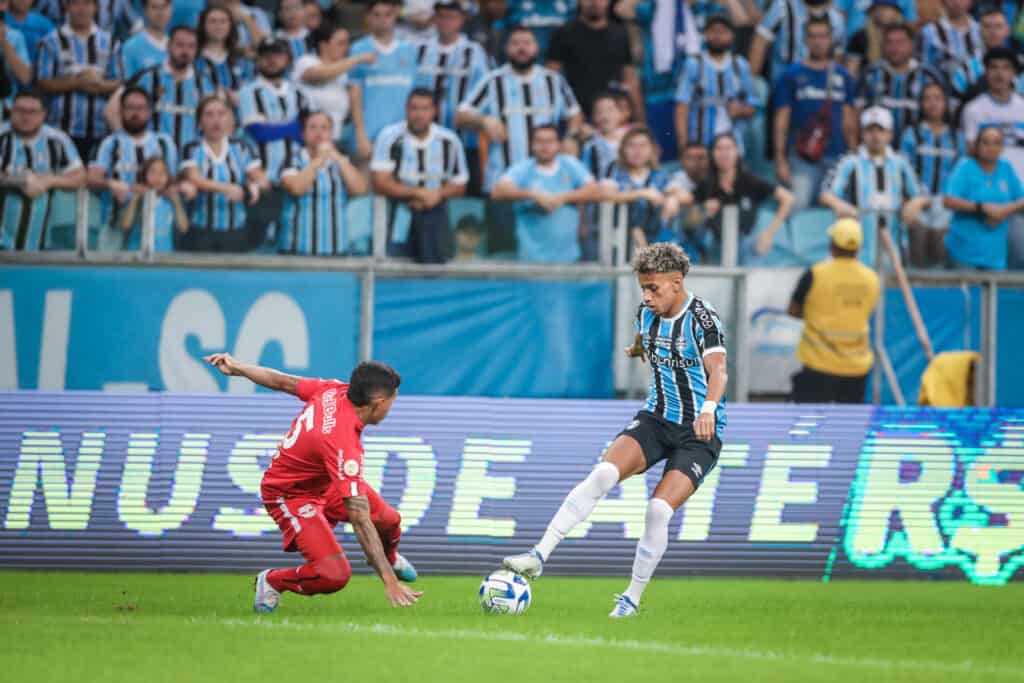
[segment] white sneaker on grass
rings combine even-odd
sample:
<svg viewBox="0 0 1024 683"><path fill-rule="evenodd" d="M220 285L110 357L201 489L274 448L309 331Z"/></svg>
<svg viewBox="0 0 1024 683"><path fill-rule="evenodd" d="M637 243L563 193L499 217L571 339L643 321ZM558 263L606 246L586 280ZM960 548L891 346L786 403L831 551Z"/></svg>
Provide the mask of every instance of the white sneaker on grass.
<svg viewBox="0 0 1024 683"><path fill-rule="evenodd" d="M267 582L267 576L271 570L268 569L261 572L256 576L255 583L254 611L258 613L270 613L275 611L279 604L280 597L280 593Z"/></svg>
<svg viewBox="0 0 1024 683"><path fill-rule="evenodd" d="M534 549L526 553L505 557L503 561L503 566L507 569L531 579L539 577L543 571L543 559L539 551Z"/></svg>

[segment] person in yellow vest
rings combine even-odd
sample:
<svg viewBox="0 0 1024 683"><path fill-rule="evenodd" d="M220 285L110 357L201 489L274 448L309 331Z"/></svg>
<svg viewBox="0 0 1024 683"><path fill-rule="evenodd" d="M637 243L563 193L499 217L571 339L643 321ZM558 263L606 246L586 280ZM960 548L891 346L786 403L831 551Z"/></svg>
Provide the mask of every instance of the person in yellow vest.
<svg viewBox="0 0 1024 683"><path fill-rule="evenodd" d="M875 272L861 263L857 257L863 242L863 232L860 223L850 217L839 220L829 228L831 258L814 265L801 276L787 310L790 315L804 320L804 330L796 353L803 366L793 377L792 401L799 403L862 403L865 397L867 377L871 370L874 359L869 337L869 321L880 292L879 278Z"/></svg>

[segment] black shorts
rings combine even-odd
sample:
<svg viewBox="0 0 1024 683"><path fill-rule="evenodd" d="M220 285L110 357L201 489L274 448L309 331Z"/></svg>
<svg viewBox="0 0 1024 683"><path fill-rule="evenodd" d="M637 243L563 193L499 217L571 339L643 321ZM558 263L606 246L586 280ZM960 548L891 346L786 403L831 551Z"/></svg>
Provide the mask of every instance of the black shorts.
<svg viewBox="0 0 1024 683"><path fill-rule="evenodd" d="M663 476L671 470L679 470L693 481L695 489L699 487L702 481L717 463L722 446L720 439L716 435L708 442L698 440L691 425L681 425L673 423L646 411L640 411L635 417L619 434L633 437L641 446L647 465L645 469L649 469L661 461L666 460Z"/></svg>

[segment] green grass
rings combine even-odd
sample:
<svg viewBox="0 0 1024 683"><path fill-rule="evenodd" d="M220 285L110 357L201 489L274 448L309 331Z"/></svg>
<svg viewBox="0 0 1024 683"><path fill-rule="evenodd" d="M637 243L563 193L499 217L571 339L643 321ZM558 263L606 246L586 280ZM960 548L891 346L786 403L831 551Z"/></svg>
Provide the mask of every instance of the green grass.
<svg viewBox="0 0 1024 683"><path fill-rule="evenodd" d="M0 680L24 683L43 681L160 683L190 681L303 683L320 680L341 683L470 682L513 681L527 683L617 681L728 682L768 681L1024 681L1024 585L987 589L962 583L833 582L829 583L750 580L656 580L648 590L640 618L615 622L607 619L612 593L624 587L623 580L543 578L534 583L534 605L521 617L484 616L476 604L477 579L470 577L425 578L418 585L426 592L420 603L407 610L390 609L377 579L357 575L342 593L314 598L285 595L277 614L257 617L251 613L251 577L238 575L0 572Z"/></svg>

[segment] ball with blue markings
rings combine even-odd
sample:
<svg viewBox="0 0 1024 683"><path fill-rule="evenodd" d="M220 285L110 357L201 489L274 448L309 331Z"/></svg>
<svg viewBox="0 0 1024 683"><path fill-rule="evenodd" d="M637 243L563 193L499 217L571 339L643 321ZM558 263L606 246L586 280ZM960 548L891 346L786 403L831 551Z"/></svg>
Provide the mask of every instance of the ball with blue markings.
<svg viewBox="0 0 1024 683"><path fill-rule="evenodd" d="M484 578L479 590L479 601L482 608L487 614L521 614L529 608L531 601L531 587L522 575L503 569L494 572Z"/></svg>

